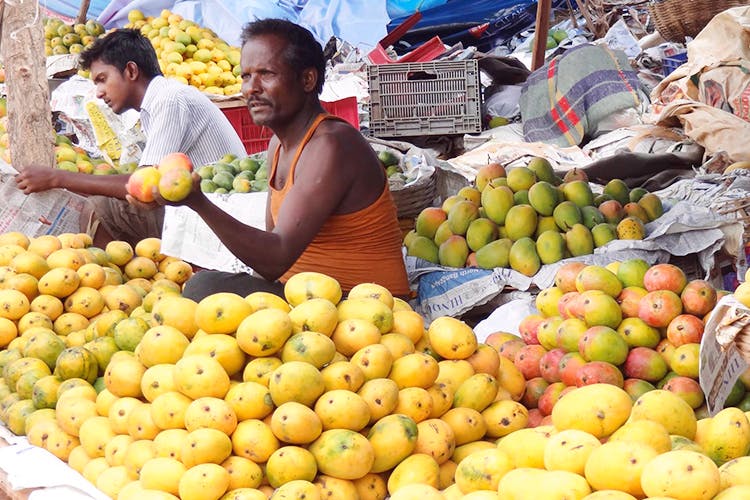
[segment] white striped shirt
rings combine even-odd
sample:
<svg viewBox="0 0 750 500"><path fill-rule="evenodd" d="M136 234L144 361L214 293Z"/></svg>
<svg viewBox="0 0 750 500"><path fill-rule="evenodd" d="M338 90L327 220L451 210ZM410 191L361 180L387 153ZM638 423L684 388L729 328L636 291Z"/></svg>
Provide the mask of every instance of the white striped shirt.
<svg viewBox="0 0 750 500"><path fill-rule="evenodd" d="M246 151L237 133L221 110L196 88L161 76L156 76L151 81L146 90L140 110L141 122L146 139L146 144L140 160L140 166L155 165L166 155L175 152L182 152L190 158L195 167L214 162L227 153L232 153L240 157L246 156Z"/></svg>

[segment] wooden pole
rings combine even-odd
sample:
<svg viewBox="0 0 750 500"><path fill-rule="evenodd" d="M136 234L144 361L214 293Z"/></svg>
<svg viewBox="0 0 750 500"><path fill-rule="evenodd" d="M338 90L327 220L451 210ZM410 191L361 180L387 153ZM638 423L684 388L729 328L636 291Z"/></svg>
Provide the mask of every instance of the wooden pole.
<svg viewBox="0 0 750 500"><path fill-rule="evenodd" d="M532 56L532 71L533 71L543 66L545 57L547 38L549 30L549 19L551 7L551 0L538 0L535 29L535 35Z"/></svg>
<svg viewBox="0 0 750 500"><path fill-rule="evenodd" d="M578 25L576 17L575 12L571 3L571 0L566 0L567 6L573 29L578 29Z"/></svg>
<svg viewBox="0 0 750 500"><path fill-rule="evenodd" d="M78 24L82 24L86 23L86 19L88 10L90 4L90 0L83 0L80 7L78 16L76 21Z"/></svg>
<svg viewBox="0 0 750 500"><path fill-rule="evenodd" d="M37 1L31 0L24 0L11 3L5 2L2 20L1 49L6 72L7 105L8 113L8 129L11 161L15 169L21 171L25 166L36 165L54 167L55 163L48 81L46 77L46 59L44 55L44 39L41 15Z"/></svg>

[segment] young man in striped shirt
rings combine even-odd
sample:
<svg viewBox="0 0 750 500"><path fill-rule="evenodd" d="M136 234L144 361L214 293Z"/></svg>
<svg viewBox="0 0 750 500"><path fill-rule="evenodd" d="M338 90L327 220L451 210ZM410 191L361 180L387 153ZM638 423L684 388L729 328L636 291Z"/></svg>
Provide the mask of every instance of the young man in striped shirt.
<svg viewBox="0 0 750 500"><path fill-rule="evenodd" d="M80 64L85 69L89 69L96 88L97 97L103 99L116 114L131 109L140 110L142 127L147 139L139 166L155 165L168 153L183 152L198 166L216 161L224 155L230 153L241 156L246 154L243 144L224 114L198 89L163 77L151 42L137 30L121 29L100 38L88 49L81 54ZM128 175L97 176L38 166L27 166L16 178L17 186L27 194L54 188L63 188L89 196L86 209L81 216L81 231L93 232L94 244L102 249L112 239L124 240L134 244L147 237L160 237L164 218L164 207L148 210L131 205L125 200Z"/></svg>

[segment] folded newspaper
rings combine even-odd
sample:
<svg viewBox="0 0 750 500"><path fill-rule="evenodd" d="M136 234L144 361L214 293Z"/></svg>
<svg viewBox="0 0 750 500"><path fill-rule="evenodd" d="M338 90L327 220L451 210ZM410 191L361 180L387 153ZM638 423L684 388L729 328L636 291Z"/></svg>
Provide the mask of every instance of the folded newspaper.
<svg viewBox="0 0 750 500"><path fill-rule="evenodd" d="M179 258L203 268L234 273L252 273L252 269L243 263L230 252L202 219L189 208L167 206L162 235L161 253ZM265 219L267 192L254 192L252 193L218 194L206 194L209 200L244 224L261 229L265 229Z"/></svg>
<svg viewBox="0 0 750 500"><path fill-rule="evenodd" d="M14 177L18 173L11 166L0 160L0 233L15 231L21 232L26 235L32 237L48 234L56 235L69 232L76 233L80 232L79 219L84 203L85 198L62 189L55 189L27 195L17 188Z"/></svg>
<svg viewBox="0 0 750 500"><path fill-rule="evenodd" d="M589 264L601 265L633 258L640 258L651 264L669 261L671 256L684 256L696 254L703 270L707 275L714 265L715 254L724 246L730 255L741 255L743 226L739 221L719 217L711 210L684 202L678 202L659 219L646 225L647 237L643 240L615 240L600 248L596 248L594 254L563 260L554 264L545 265L531 278L509 268L489 270L474 268L446 268L411 256L406 258L407 271L412 287L418 289L417 310L429 321L443 315L457 317L478 306L485 304L508 288L523 291L546 288L553 285L555 272L566 262L579 261Z"/></svg>
<svg viewBox="0 0 750 500"><path fill-rule="evenodd" d="M735 299L733 295L728 295L721 299L712 312L710 318L705 327L700 347L699 370L699 382L706 399L706 404L711 417L724 408L724 404L738 378L747 370L748 364L738 346L736 339L738 331L736 325L750 320L750 310Z"/></svg>

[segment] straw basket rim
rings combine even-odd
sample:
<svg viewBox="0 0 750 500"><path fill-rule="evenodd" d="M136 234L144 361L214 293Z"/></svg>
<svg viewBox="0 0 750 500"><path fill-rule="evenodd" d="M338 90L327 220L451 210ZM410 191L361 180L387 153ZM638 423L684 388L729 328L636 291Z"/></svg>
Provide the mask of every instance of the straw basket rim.
<svg viewBox="0 0 750 500"><path fill-rule="evenodd" d="M660 0L649 3L649 11L657 30L663 38L669 41L685 43L686 37L695 37L708 23L715 15L727 9L750 4L749 0Z"/></svg>

